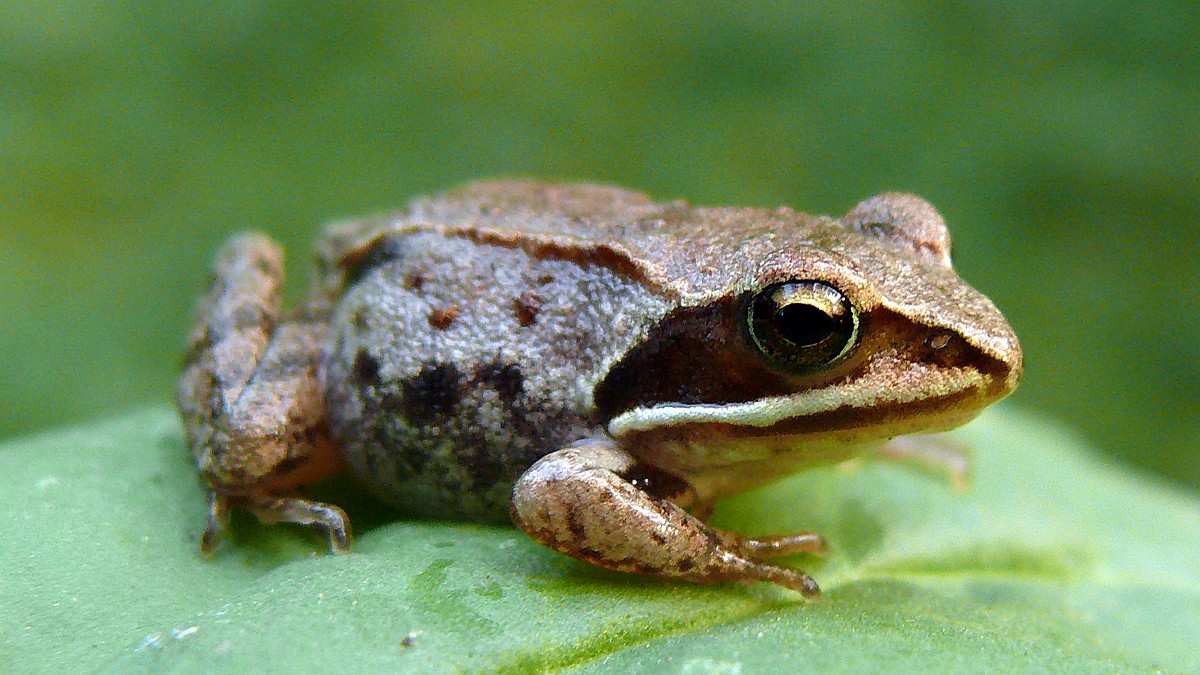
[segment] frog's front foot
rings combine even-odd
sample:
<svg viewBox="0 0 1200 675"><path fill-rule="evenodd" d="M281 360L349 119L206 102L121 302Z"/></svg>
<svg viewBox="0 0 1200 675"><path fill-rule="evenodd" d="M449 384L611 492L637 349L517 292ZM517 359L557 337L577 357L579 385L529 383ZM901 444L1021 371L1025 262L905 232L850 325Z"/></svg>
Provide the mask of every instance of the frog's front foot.
<svg viewBox="0 0 1200 675"><path fill-rule="evenodd" d="M921 434L897 437L891 440L875 451L875 456L883 459L904 463L948 481L955 490L962 492L970 489L972 482L972 457L969 447L947 434L941 434Z"/></svg>
<svg viewBox="0 0 1200 675"><path fill-rule="evenodd" d="M820 594L817 583L803 571L763 563L762 558L799 553L823 554L826 546L821 538L811 532L751 539L710 527L680 507L696 497L690 485L681 479L638 462L608 439L590 439L543 457L520 477L513 490L512 515L518 526L540 543L573 557L608 569L704 583L765 581L796 590L809 600Z"/></svg>

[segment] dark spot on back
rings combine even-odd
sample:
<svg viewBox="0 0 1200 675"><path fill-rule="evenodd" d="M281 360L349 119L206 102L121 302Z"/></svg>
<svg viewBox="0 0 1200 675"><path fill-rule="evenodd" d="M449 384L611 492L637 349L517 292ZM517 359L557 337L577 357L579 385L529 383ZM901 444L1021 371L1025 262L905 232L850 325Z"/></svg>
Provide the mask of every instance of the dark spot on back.
<svg viewBox="0 0 1200 675"><path fill-rule="evenodd" d="M354 265L347 270L346 277L346 286L348 287L356 283L374 269L385 264L403 258L403 245L400 239L395 237L388 237L383 239Z"/></svg>
<svg viewBox="0 0 1200 675"><path fill-rule="evenodd" d="M534 291L530 290L525 292L514 301L515 313L519 324L524 327L528 327L536 322L537 316L541 309L543 301L540 295Z"/></svg>
<svg viewBox="0 0 1200 675"><path fill-rule="evenodd" d="M524 381L524 376L521 370L517 365L510 363L493 362L481 366L476 370L475 381L481 385L496 390L504 404L511 405L523 391Z"/></svg>
<svg viewBox="0 0 1200 675"><path fill-rule="evenodd" d="M418 273L412 273L405 275L403 281L403 287L407 290L420 290L425 281L425 277Z"/></svg>
<svg viewBox="0 0 1200 675"><path fill-rule="evenodd" d="M364 349L360 348L355 355L352 366L352 377L361 384L368 385L376 385L380 384L380 378L379 371L380 365L377 359Z"/></svg>
<svg viewBox="0 0 1200 675"><path fill-rule="evenodd" d="M460 308L456 305L452 304L444 307L431 310L428 316L428 321L432 327L438 330L444 330L450 327L460 314Z"/></svg>
<svg viewBox="0 0 1200 675"><path fill-rule="evenodd" d="M433 422L450 416L461 398L462 375L452 363L427 363L417 375L401 383L402 395L401 408L406 420L415 425L421 425Z"/></svg>
<svg viewBox="0 0 1200 675"><path fill-rule="evenodd" d="M369 326L364 313L364 308L360 308L356 310L352 316L352 324L355 330L360 333L365 332L369 327Z"/></svg>

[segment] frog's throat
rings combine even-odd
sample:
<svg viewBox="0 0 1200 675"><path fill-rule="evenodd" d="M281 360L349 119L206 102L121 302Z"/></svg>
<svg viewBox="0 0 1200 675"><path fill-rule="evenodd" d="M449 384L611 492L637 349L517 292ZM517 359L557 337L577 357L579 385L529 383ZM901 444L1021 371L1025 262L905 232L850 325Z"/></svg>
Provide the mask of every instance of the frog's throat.
<svg viewBox="0 0 1200 675"><path fill-rule="evenodd" d="M911 408L914 416L928 419L930 426L940 426L938 418L949 417L965 421L1001 397L989 394L988 377L974 369L963 369L952 377L915 389L862 381L785 396L765 398L743 403L709 404L666 404L634 408L615 417L608 423L608 431L615 438L645 432L696 425L714 424L767 429L772 427L803 426L803 420L816 420L833 413L859 412L867 420L882 412L895 412L904 417L905 408Z"/></svg>

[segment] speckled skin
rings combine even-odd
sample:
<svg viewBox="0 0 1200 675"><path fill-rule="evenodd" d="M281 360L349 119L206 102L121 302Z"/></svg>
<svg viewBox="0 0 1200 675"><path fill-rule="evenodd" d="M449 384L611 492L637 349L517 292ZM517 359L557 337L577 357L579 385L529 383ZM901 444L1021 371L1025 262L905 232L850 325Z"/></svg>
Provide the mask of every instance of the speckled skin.
<svg viewBox="0 0 1200 675"><path fill-rule="evenodd" d="M334 315L324 378L331 429L356 476L384 500L417 514L505 521L513 481L538 458L589 435L602 434L609 420L636 405L749 401L769 393L786 394L806 383L765 371L753 384L730 386L731 372L761 369L761 358L744 352L736 309L738 297L779 279L836 276L864 309L924 319L927 328L954 327L974 352L1007 354L1017 342L990 302L959 279L949 267L949 240L940 218L924 201L905 196L865 202L841 222L786 209L694 208L682 202L658 204L639 194L616 188L498 181L473 185L457 193L413 203L410 210L382 220L346 226L369 252ZM657 338L655 355L635 359L642 378L620 377L619 392L603 391L609 372L652 334L670 334L674 324L712 339L684 353L665 354L671 340ZM694 464L712 464L719 469L753 459L725 454L713 460L693 446L668 452L657 442L629 450L679 475L695 478ZM704 501L792 471L797 460L781 460L775 468L721 479ZM919 228L898 237L877 228L887 218ZM832 456L813 454L816 463L836 461L858 450L843 442ZM855 219L876 224L864 236L853 233ZM522 312L522 298L537 299L537 312ZM453 321L438 321L438 311L454 311ZM886 209L908 209L900 219Z"/></svg>
<svg viewBox="0 0 1200 675"><path fill-rule="evenodd" d="M1013 390L1022 374L1018 340L993 304L953 273L945 224L931 205L911 195L885 194L866 200L838 220L780 209L696 208L682 202L659 204L638 193L609 187L496 180L414 202L402 213L334 226L318 244L318 275L308 302L279 323L280 255L270 242L254 236L233 241L219 259L212 289L203 304L177 399L201 473L213 497L202 549L215 549L229 508L248 508L266 522L319 523L329 531L334 550L349 549L349 524L339 508L291 496L296 487L335 472L343 461L375 495L411 514L501 522L510 516L531 538L569 555L613 569L694 581L767 580L815 597L817 585L802 572L763 562L772 555L823 551L823 540L809 532L751 539L709 527L701 521L716 500L815 464L837 461L872 450L896 435L954 427ZM830 289L854 319L845 350L804 368L787 367L752 335L747 310L770 289L801 283Z"/></svg>
<svg viewBox="0 0 1200 675"><path fill-rule="evenodd" d="M371 265L341 301L331 323L331 349L324 362L326 399L331 429L356 477L379 497L411 514L507 522L513 483L538 458L602 430L603 420L596 416L594 390L616 358L628 351L671 306L635 281L599 265L531 255L520 248L481 246L470 240L428 232L392 235L382 246L395 253ZM522 298L537 298L537 311L521 310ZM437 313L453 307L454 320L437 320Z"/></svg>

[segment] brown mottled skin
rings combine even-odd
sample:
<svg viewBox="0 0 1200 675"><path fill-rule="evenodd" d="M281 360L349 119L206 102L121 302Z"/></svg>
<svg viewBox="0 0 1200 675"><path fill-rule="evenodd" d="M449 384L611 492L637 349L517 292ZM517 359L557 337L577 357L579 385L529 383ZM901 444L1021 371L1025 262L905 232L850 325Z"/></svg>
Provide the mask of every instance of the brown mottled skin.
<svg viewBox="0 0 1200 675"><path fill-rule="evenodd" d="M347 467L364 487L405 512L436 517L514 521L535 540L567 554L607 568L694 581L769 581L815 597L817 585L800 571L764 563L770 555L823 552L824 542L811 532L749 540L702 523L715 500L798 470L871 452L896 435L954 427L1011 391L1021 376L1021 354L1016 338L994 305L953 273L945 224L931 205L911 195L887 194L865 200L839 221L788 209L696 208L682 202L659 204L640 194L612 187L495 180L413 203L402 213L335 226L318 245L318 275L309 299L292 317L279 321L280 254L273 244L256 234L233 240L218 259L213 287L202 305L177 399L200 471L214 497L203 549L216 547L229 508L248 508L267 521L318 523L329 529L335 551L349 548L349 526L341 509L296 497L296 487ZM929 453L892 450L893 456L930 457Z"/></svg>

